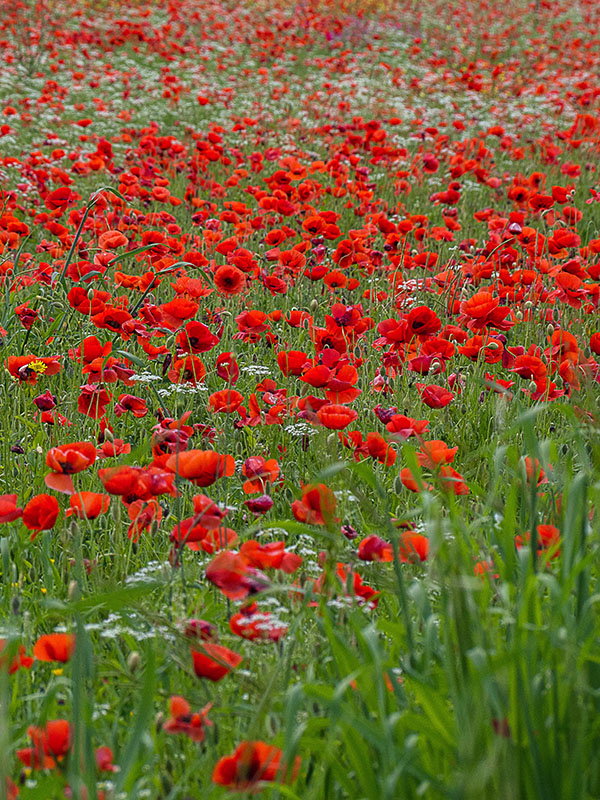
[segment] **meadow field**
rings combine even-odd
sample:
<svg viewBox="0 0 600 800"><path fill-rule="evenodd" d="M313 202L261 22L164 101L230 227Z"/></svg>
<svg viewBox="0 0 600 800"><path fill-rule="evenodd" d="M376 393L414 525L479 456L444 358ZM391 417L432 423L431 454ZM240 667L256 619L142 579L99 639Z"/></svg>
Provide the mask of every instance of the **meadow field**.
<svg viewBox="0 0 600 800"><path fill-rule="evenodd" d="M234 796L289 800L599 800L600 789L600 5L594 0L511 2L380 0L168 0L0 0L0 646L0 800L216 800Z"/></svg>

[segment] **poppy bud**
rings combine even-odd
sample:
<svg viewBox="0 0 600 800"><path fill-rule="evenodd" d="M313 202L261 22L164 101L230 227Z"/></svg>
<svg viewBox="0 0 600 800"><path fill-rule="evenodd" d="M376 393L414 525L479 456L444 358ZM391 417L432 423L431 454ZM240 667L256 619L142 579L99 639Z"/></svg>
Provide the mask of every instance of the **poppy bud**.
<svg viewBox="0 0 600 800"><path fill-rule="evenodd" d="M530 393L534 393L537 392L537 384L532 380L529 384L529 385L528 389Z"/></svg>
<svg viewBox="0 0 600 800"><path fill-rule="evenodd" d="M349 524L344 524L341 528L342 534L350 541L358 537L359 534L353 526Z"/></svg>
<svg viewBox="0 0 600 800"><path fill-rule="evenodd" d="M314 313L317 310L319 306L318 300L315 298L313 298L310 303L309 305L310 311Z"/></svg>
<svg viewBox="0 0 600 800"><path fill-rule="evenodd" d="M400 494L403 488L403 484L401 479L399 475L395 478L394 485L394 491L396 494Z"/></svg>
<svg viewBox="0 0 600 800"><path fill-rule="evenodd" d="M87 297L89 301L92 301L94 299L94 295L95 291L91 286L87 293Z"/></svg>
<svg viewBox="0 0 600 800"><path fill-rule="evenodd" d="M551 323L550 322L547 326L547 335L551 336L554 332L554 325Z"/></svg>
<svg viewBox="0 0 600 800"><path fill-rule="evenodd" d="M517 311L515 315L516 321L520 323L521 322L523 321L523 315L521 311Z"/></svg>
<svg viewBox="0 0 600 800"><path fill-rule="evenodd" d="M47 391L33 399L33 402L39 410L44 411L50 411L56 407L56 398L51 394L49 390L45 390Z"/></svg>
<svg viewBox="0 0 600 800"><path fill-rule="evenodd" d="M327 446L332 449L335 445L337 438L336 434L332 433L328 435L327 440Z"/></svg>
<svg viewBox="0 0 600 800"><path fill-rule="evenodd" d="M257 498L246 500L243 504L253 513L258 514L267 513L273 505L273 501L271 497L267 495L263 495Z"/></svg>
<svg viewBox="0 0 600 800"><path fill-rule="evenodd" d="M76 580L72 580L69 584L68 589L68 599L71 603L77 599L79 593L79 589L78 584Z"/></svg>
<svg viewBox="0 0 600 800"><path fill-rule="evenodd" d="M129 656L127 660L127 666L130 671L134 673L138 670L141 665L141 659L140 654L136 651L132 651Z"/></svg>

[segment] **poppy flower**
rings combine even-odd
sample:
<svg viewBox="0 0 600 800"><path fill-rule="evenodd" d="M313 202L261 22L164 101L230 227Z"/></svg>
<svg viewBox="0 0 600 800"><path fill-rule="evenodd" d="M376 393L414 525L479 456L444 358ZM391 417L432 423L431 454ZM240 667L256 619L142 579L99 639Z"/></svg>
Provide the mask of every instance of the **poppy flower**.
<svg viewBox="0 0 600 800"><path fill-rule="evenodd" d="M244 288L246 284L246 278L244 273L239 269L232 265L223 265L218 268L214 274L214 282L218 291L227 296L239 294Z"/></svg>
<svg viewBox="0 0 600 800"><path fill-rule="evenodd" d="M247 459L244 463L242 470L243 474L247 479L243 485L243 491L247 494L258 492L264 493L267 483L274 484L280 473L279 463L274 459L265 460L262 456L255 456Z"/></svg>
<svg viewBox="0 0 600 800"><path fill-rule="evenodd" d="M206 369L204 364L196 355L189 355L184 358L177 359L174 363L172 368L168 372L168 379L177 384L184 383L192 383L194 385L203 381L206 373Z"/></svg>
<svg viewBox="0 0 600 800"><path fill-rule="evenodd" d="M206 717L213 704L208 704L198 712L191 712L191 706L182 696L172 696L169 701L170 717L163 725L163 730L169 734L175 734L182 733L192 740L201 743L205 737L205 726L209 726L213 723Z"/></svg>
<svg viewBox="0 0 600 800"><path fill-rule="evenodd" d="M404 415L394 414L386 425L387 431L391 434L390 438L402 440L406 440L412 436L419 436L425 432L429 426L429 420L417 420Z"/></svg>
<svg viewBox="0 0 600 800"><path fill-rule="evenodd" d="M49 720L43 728L31 726L26 730L32 742L32 747L17 751L16 755L23 764L27 767L39 769L44 768L52 769L68 754L72 741L72 733L70 723L65 720Z"/></svg>
<svg viewBox="0 0 600 800"><path fill-rule="evenodd" d="M447 464L452 462L458 450L459 447L449 448L446 443L441 440L431 440L427 441L423 441L421 445L421 451L417 453L417 460L420 466L433 469L440 464Z"/></svg>
<svg viewBox="0 0 600 800"><path fill-rule="evenodd" d="M64 663L69 661L75 649L75 636L70 634L60 633L55 633L41 636L34 645L33 652L34 657L38 660L51 662L55 661Z"/></svg>
<svg viewBox="0 0 600 800"><path fill-rule="evenodd" d="M317 410L317 417L320 424L329 429L340 430L346 427L358 418L358 413L354 410L341 405L331 403Z"/></svg>
<svg viewBox="0 0 600 800"><path fill-rule="evenodd" d="M60 507L56 498L46 494L41 494L32 497L23 510L23 522L27 528L33 531L31 537L32 541L40 531L51 529L55 524L58 518L60 511Z"/></svg>
<svg viewBox="0 0 600 800"><path fill-rule="evenodd" d="M272 542L261 544L255 540L247 540L242 545L240 549L240 555L242 555L248 564L259 569L266 569L270 568L279 569L288 574L291 574L297 570L302 563L302 557L294 553L285 550L285 543L282 541Z"/></svg>
<svg viewBox="0 0 600 800"><path fill-rule="evenodd" d="M434 384L428 385L417 383L416 386L422 400L428 407L436 409L442 408L446 406L454 400L454 395L443 387Z"/></svg>
<svg viewBox="0 0 600 800"><path fill-rule="evenodd" d="M9 494L7 495L0 495L0 524L13 521L21 517L23 513L23 509L17 506L17 494Z"/></svg>
<svg viewBox="0 0 600 800"><path fill-rule="evenodd" d="M0 670L8 668L8 674L13 674L20 668L30 669L34 662L34 658L25 655L26 651L24 645L19 645L17 649L10 661L2 654L6 650L11 650L9 643L6 639L0 638Z"/></svg>
<svg viewBox="0 0 600 800"><path fill-rule="evenodd" d="M70 508L66 510L66 516L70 516L74 515L81 519L85 519L92 520L97 518L108 510L110 503L110 496L106 494L83 491L72 495L69 500L70 504Z"/></svg>
<svg viewBox="0 0 600 800"><path fill-rule="evenodd" d="M443 489L450 491L456 495L466 495L470 493L467 485L461 475L453 468L449 466L442 466L439 471L438 475L438 479Z"/></svg>
<svg viewBox="0 0 600 800"><path fill-rule="evenodd" d="M231 352L220 353L217 359L215 365L216 372L218 376L232 386L235 385L239 377L239 368L235 358Z"/></svg>
<svg viewBox="0 0 600 800"><path fill-rule="evenodd" d="M96 446L88 442L74 442L57 446L49 450L46 457L46 465L53 471L45 477L45 482L48 487L67 494L74 494L74 487L70 475L83 471L96 461Z"/></svg>
<svg viewBox="0 0 600 800"><path fill-rule="evenodd" d="M429 551L429 540L424 536L409 530L402 532L399 543L399 550L400 560L404 562L422 562L428 559Z"/></svg>
<svg viewBox="0 0 600 800"><path fill-rule="evenodd" d="M550 550L552 560L560 555L560 550L558 547L561 541L560 531L557 527L547 524L539 524L536 529L537 549L539 556ZM515 545L517 549L521 549L525 544L530 542L531 538L530 532L526 532L524 536L518 535L515 538Z"/></svg>
<svg viewBox="0 0 600 800"><path fill-rule="evenodd" d="M242 741L231 756L222 757L215 766L212 777L213 782L234 791L249 791L259 788L261 784L278 780L295 780L299 771L301 762L297 756L291 770L282 762L283 753L280 749L260 741Z"/></svg>
<svg viewBox="0 0 600 800"><path fill-rule="evenodd" d="M229 598L233 600L243 599L250 594L255 594L267 588L270 584L269 580L263 573L251 566L244 555L225 550L217 555L206 568L206 578L218 588Z"/></svg>
<svg viewBox="0 0 600 800"><path fill-rule="evenodd" d="M371 535L363 539L359 542L358 554L358 558L365 561L372 561L389 562L393 561L393 549L390 543L386 542L376 535Z"/></svg>
<svg viewBox="0 0 600 800"><path fill-rule="evenodd" d="M137 542L141 533L150 529L153 523L159 526L163 513L162 508L155 498L151 498L146 501L139 499L127 505L127 510L128 516L131 522L128 528L128 538L133 541Z"/></svg>
<svg viewBox="0 0 600 800"><path fill-rule="evenodd" d="M213 682L217 682L221 680L240 664L243 660L242 656L226 647L209 641L202 642L202 650L190 650L192 656L194 672L198 677L205 678Z"/></svg>
<svg viewBox="0 0 600 800"><path fill-rule="evenodd" d="M9 356L5 364L11 376L19 380L20 383L28 383L35 386L38 376L42 375L51 376L59 373L62 368L59 360L60 356L39 358L33 355L27 356Z"/></svg>
<svg viewBox="0 0 600 800"><path fill-rule="evenodd" d="M145 400L130 394L120 394L113 411L118 418L129 411L137 418L142 418L146 416L148 412Z"/></svg>
<svg viewBox="0 0 600 800"><path fill-rule="evenodd" d="M182 351L196 354L209 351L219 343L219 337L212 333L205 324L191 319L186 325L184 329L177 335L177 344Z"/></svg>
<svg viewBox="0 0 600 800"><path fill-rule="evenodd" d="M80 387L81 393L78 399L78 411L81 413L94 419L98 419L104 416L106 412L106 408L112 399L112 394L99 384L87 384Z"/></svg>
<svg viewBox="0 0 600 800"><path fill-rule="evenodd" d="M219 454L214 451L190 450L169 457L166 463L166 468L172 472L191 481L194 485L204 487L210 485L223 476L230 477L234 474L235 462L232 456Z"/></svg>
<svg viewBox="0 0 600 800"><path fill-rule="evenodd" d="M331 490L323 484L313 484L304 487L301 499L293 502L291 507L294 516L297 520L308 524L325 525L329 523L338 523L340 519L333 516L335 512L337 504L337 499Z"/></svg>
<svg viewBox="0 0 600 800"><path fill-rule="evenodd" d="M242 404L244 397L241 393L233 389L226 389L212 393L209 398L209 404L214 413L233 413Z"/></svg>
<svg viewBox="0 0 600 800"><path fill-rule="evenodd" d="M230 630L236 635L251 641L265 641L277 642L287 633L288 627L274 619L268 611L260 611L255 602L245 606L230 618L229 623Z"/></svg>

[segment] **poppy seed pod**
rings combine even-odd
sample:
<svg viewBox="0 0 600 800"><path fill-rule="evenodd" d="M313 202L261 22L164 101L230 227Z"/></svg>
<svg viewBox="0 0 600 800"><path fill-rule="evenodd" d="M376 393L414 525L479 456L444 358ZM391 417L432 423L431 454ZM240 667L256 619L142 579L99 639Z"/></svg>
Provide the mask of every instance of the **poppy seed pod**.
<svg viewBox="0 0 600 800"><path fill-rule="evenodd" d="M127 661L127 666L130 672L134 673L140 668L141 664L141 657L138 651L132 651L129 655Z"/></svg>

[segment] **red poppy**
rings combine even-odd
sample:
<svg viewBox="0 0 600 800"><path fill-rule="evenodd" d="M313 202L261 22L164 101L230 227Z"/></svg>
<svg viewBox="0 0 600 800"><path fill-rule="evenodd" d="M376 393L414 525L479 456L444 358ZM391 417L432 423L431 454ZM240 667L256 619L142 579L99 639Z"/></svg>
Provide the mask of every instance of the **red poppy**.
<svg viewBox="0 0 600 800"><path fill-rule="evenodd" d="M242 403L244 399L243 395L239 392L233 389L226 389L212 393L209 398L209 404L212 410L216 413L233 413Z"/></svg>
<svg viewBox="0 0 600 800"><path fill-rule="evenodd" d="M158 526L162 518L162 508L155 498L151 498L146 501L139 499L127 505L127 510L128 516L131 522L128 528L128 538L133 541L137 542L141 533L150 529L154 522Z"/></svg>
<svg viewBox="0 0 600 800"><path fill-rule="evenodd" d="M112 394L100 385L96 384L87 384L80 387L81 393L78 399L78 408L79 412L94 419L98 419L104 416L106 412L106 408L112 399Z"/></svg>
<svg viewBox="0 0 600 800"><path fill-rule="evenodd" d="M28 728L27 732L32 742L32 747L17 751L16 755L25 766L36 769L45 768L52 769L65 758L71 748L72 736L70 724L65 720L49 720L43 728L32 726Z"/></svg>
<svg viewBox="0 0 600 800"><path fill-rule="evenodd" d="M269 587L269 580L263 573L251 566L244 555L224 550L213 559L206 569L206 578L215 585L228 597L233 600L243 599L250 594L255 594Z"/></svg>
<svg viewBox="0 0 600 800"><path fill-rule="evenodd" d="M129 394L120 394L114 408L114 412L117 417L121 416L127 412L131 412L135 418L142 418L146 416L148 412L145 399Z"/></svg>
<svg viewBox="0 0 600 800"><path fill-rule="evenodd" d="M247 791L260 787L261 783L272 782L278 779L285 780L295 780L300 768L300 758L296 757L291 770L282 763L283 753L280 749L269 745L261 741L242 741L232 755L221 758L215 766L212 777L213 782L236 791Z"/></svg>
<svg viewBox="0 0 600 800"><path fill-rule="evenodd" d="M55 661L64 663L69 661L75 649L75 636L70 634L62 633L55 633L41 636L34 645L33 652L34 657L38 660L51 662Z"/></svg>
<svg viewBox="0 0 600 800"><path fill-rule="evenodd" d="M96 446L88 442L72 442L52 448L48 452L46 458L46 465L52 469L51 473L45 477L45 482L48 487L60 492L74 494L74 487L70 475L83 471L96 461Z"/></svg>
<svg viewBox="0 0 600 800"><path fill-rule="evenodd" d="M429 425L429 421L425 420L418 420L402 415L394 414L386 425L387 431L392 435L390 438L402 440L408 439L412 436L419 436L425 432Z"/></svg>
<svg viewBox="0 0 600 800"><path fill-rule="evenodd" d="M8 494L6 495L0 495L0 524L13 521L21 517L23 513L23 509L17 506L17 494Z"/></svg>
<svg viewBox="0 0 600 800"><path fill-rule="evenodd" d="M438 409L446 406L454 400L454 395L443 387L434 384L428 385L417 383L416 386L423 402L430 408Z"/></svg>
<svg viewBox="0 0 600 800"><path fill-rule="evenodd" d="M235 385L239 377L239 368L236 360L232 353L228 352L219 354L215 366L217 375L232 386Z"/></svg>
<svg viewBox="0 0 600 800"><path fill-rule="evenodd" d="M214 283L219 292L227 296L239 294L244 289L246 282L245 274L241 270L234 266L230 265L223 265L218 268L214 274Z"/></svg>
<svg viewBox="0 0 600 800"><path fill-rule="evenodd" d="M302 557L292 552L285 551L285 543L281 541L260 544L255 540L247 540L242 545L240 549L240 555L242 555L250 566L260 569L266 569L270 568L279 569L288 574L291 574L297 570L302 563Z"/></svg>
<svg viewBox="0 0 600 800"><path fill-rule="evenodd" d="M24 645L18 645L17 651L10 647L9 643L6 639L0 638L0 670L8 668L8 674L13 674L20 668L30 669L34 662L34 658L25 655L26 651ZM6 650L12 650L14 654L10 661L2 653Z"/></svg>
<svg viewBox="0 0 600 800"><path fill-rule="evenodd" d="M256 603L243 606L239 613L233 615L229 621L230 630L236 635L251 641L267 641L277 642L287 633L288 627L274 619L268 611L260 611Z"/></svg>
<svg viewBox="0 0 600 800"><path fill-rule="evenodd" d="M33 540L40 531L51 529L55 524L58 518L60 511L60 507L56 498L46 494L41 494L33 497L27 504L23 510L23 522L27 528L33 531L31 538Z"/></svg>
<svg viewBox="0 0 600 800"><path fill-rule="evenodd" d="M60 372L62 368L59 360L59 356L42 358L31 355L27 356L9 356L5 364L11 376L18 379L21 383L26 382L33 385L36 384L37 378L42 375L48 376L52 376Z"/></svg>
<svg viewBox="0 0 600 800"><path fill-rule="evenodd" d="M184 358L177 359L168 373L168 378L174 383L192 383L194 385L203 381L206 373L206 369L204 363L196 355L189 355Z"/></svg>
<svg viewBox="0 0 600 800"><path fill-rule="evenodd" d="M389 562L393 561L393 549L391 544L374 535L370 535L364 539L359 543L358 554L358 558L365 561L372 561Z"/></svg>
<svg viewBox="0 0 600 800"><path fill-rule="evenodd" d="M243 474L247 479L243 485L243 491L247 494L258 492L265 493L266 483L274 484L280 473L279 463L274 459L265 460L262 456L255 456L247 459L244 463L242 470Z"/></svg>
<svg viewBox="0 0 600 800"><path fill-rule="evenodd" d="M66 516L70 516L74 515L81 519L93 520L103 514L108 510L110 503L110 496L106 494L83 491L72 495L70 498L70 507L66 512Z"/></svg>
<svg viewBox="0 0 600 800"><path fill-rule="evenodd" d="M170 717L163 725L163 730L169 734L176 734L181 733L187 736L193 741L200 742L204 741L205 735L205 726L209 726L213 723L206 717L213 704L208 704L198 712L191 712L191 706L182 696L172 696L169 701Z"/></svg>
<svg viewBox="0 0 600 800"><path fill-rule="evenodd" d="M180 331L177 337L177 344L182 351L195 354L209 351L219 343L219 337L212 333L206 325L194 320L190 320L185 326L184 330Z"/></svg>
<svg viewBox="0 0 600 800"><path fill-rule="evenodd" d="M346 427L358 418L358 413L354 410L342 405L331 403L317 410L317 417L320 424L327 428L335 430L340 430Z"/></svg>
<svg viewBox="0 0 600 800"><path fill-rule="evenodd" d="M537 551L539 555L543 554L550 551L552 559L560 556L560 551L559 546L561 542L560 530L555 526L547 524L541 524L536 527ZM520 549L531 541L531 535L529 531L522 536L518 534L515 538L515 546Z"/></svg>
<svg viewBox="0 0 600 800"><path fill-rule="evenodd" d="M216 683L221 680L242 662L243 657L224 646L207 641L204 641L200 651L192 649L190 651L192 656L194 672L198 677L205 678Z"/></svg>
<svg viewBox="0 0 600 800"><path fill-rule="evenodd" d="M166 463L166 468L172 472L191 481L194 485L204 487L210 485L223 476L229 477L234 474L235 462L232 456L219 454L214 451L190 450L169 457Z"/></svg>
<svg viewBox="0 0 600 800"><path fill-rule="evenodd" d="M399 552L401 561L406 562L422 562L428 559L429 551L429 540L424 536L409 530L402 533L400 538L399 547Z"/></svg>
<svg viewBox="0 0 600 800"><path fill-rule="evenodd" d="M452 462L459 447L449 448L446 443L441 440L430 440L421 442L421 451L417 453L417 460L420 466L433 469L440 464L447 464Z"/></svg>
<svg viewBox="0 0 600 800"><path fill-rule="evenodd" d="M304 487L301 500L295 500L292 504L292 511L296 520L310 524L325 525L331 523L336 523L340 520L334 516L337 504L336 497L330 489L323 484L315 484Z"/></svg>
<svg viewBox="0 0 600 800"><path fill-rule="evenodd" d="M289 351L280 351L277 356L277 363L282 373L286 376L290 375L295 376L300 376L308 360L307 353L300 351L291 350Z"/></svg>

